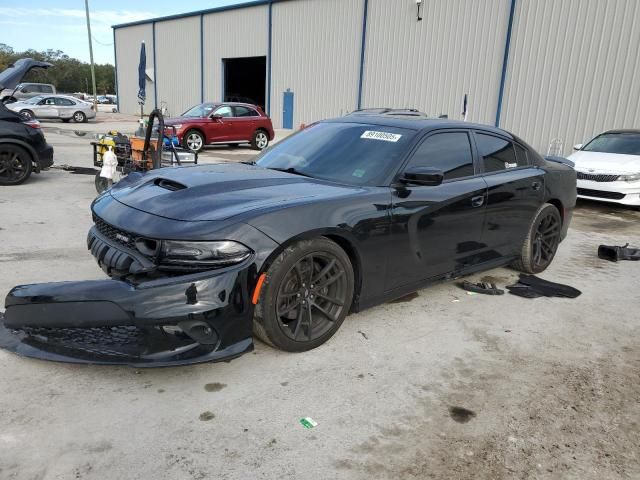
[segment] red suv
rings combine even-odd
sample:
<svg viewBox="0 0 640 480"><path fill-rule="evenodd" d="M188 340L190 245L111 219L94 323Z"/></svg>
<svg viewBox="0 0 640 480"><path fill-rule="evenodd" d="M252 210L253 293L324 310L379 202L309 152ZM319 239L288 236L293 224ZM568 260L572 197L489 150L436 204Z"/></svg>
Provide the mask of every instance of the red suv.
<svg viewBox="0 0 640 480"><path fill-rule="evenodd" d="M179 117L166 120L165 124L175 126L178 137L184 147L194 151L199 151L209 144L226 144L233 146L244 143L250 143L254 149L263 150L275 136L270 118L257 106L244 103L205 103L192 107Z"/></svg>

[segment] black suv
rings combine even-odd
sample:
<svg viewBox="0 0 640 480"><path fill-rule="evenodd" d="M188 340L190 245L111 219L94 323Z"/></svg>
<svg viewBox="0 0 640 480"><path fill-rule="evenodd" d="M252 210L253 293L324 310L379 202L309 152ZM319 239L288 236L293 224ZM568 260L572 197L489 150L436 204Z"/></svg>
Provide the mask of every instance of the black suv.
<svg viewBox="0 0 640 480"><path fill-rule="evenodd" d="M38 121L23 121L18 114L9 110L0 102L0 185L17 185L23 183L33 172L38 173L42 170L49 168L53 163L53 147L47 144Z"/></svg>

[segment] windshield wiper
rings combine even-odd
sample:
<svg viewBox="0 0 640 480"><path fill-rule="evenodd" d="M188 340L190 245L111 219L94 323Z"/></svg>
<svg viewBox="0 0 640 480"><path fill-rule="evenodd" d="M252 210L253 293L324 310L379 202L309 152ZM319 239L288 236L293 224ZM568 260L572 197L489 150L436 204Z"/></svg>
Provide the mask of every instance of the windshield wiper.
<svg viewBox="0 0 640 480"><path fill-rule="evenodd" d="M306 177L313 178L315 178L314 177L308 174L302 172L292 167L287 168L283 168L265 167L268 169L274 170L282 172L289 173Z"/></svg>

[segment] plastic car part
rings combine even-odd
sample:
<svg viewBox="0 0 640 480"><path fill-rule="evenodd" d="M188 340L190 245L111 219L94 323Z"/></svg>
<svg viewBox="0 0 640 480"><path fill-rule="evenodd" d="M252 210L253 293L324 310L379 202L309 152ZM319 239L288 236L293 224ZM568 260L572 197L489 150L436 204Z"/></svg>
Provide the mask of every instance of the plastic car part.
<svg viewBox="0 0 640 480"><path fill-rule="evenodd" d="M496 283L481 282L477 283L473 283L465 280L459 285L465 290L471 292L490 295L504 295L504 290L497 288Z"/></svg>
<svg viewBox="0 0 640 480"><path fill-rule="evenodd" d="M556 297L575 298L579 296L582 292L570 286L552 282L542 279L532 275L521 274L519 280L516 284L506 287L509 291L512 294L527 298L548 297Z"/></svg>
<svg viewBox="0 0 640 480"><path fill-rule="evenodd" d="M628 246L628 243L623 246L614 246L600 245L598 248L598 257L609 261L616 262L620 260L632 260L636 261L640 260L640 249Z"/></svg>

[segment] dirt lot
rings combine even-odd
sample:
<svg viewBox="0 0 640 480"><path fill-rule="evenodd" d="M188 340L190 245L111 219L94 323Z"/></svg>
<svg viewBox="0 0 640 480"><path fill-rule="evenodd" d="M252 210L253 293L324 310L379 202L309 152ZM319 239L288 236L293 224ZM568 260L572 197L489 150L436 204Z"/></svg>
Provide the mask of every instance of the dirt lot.
<svg viewBox="0 0 640 480"><path fill-rule="evenodd" d="M513 296L470 296L450 282L422 290L419 294L348 317L338 334L324 346L304 354L286 354L257 343L255 352L228 363L153 370L65 365L25 359L0 350L0 479L419 479L432 478L455 479L640 479L640 317L639 262L607 263L594 256L599 243L640 245L640 212L580 202L568 236L551 268L541 277L573 285L584 292L578 299L525 299ZM85 237L91 222L89 204L95 195L93 177L54 170L36 176L23 186L0 189L0 297L16 284L104 277L85 248ZM47 124L46 136L56 149L56 162L80 166L91 165L90 133L116 127L128 132L132 123L111 115L103 123L84 125ZM254 154L250 149L216 149L210 150L202 159L244 160ZM472 278L489 276L502 287L517 278L516 271L497 269ZM313 430L303 429L298 420L309 415L319 423Z"/></svg>

